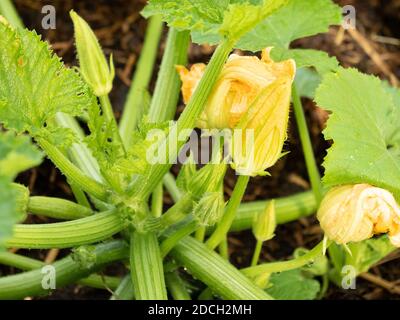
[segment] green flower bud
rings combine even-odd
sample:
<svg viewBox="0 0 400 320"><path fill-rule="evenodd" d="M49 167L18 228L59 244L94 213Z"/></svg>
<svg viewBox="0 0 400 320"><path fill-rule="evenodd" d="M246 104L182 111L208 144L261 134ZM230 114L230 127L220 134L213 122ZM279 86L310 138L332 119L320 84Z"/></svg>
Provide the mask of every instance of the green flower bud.
<svg viewBox="0 0 400 320"><path fill-rule="evenodd" d="M266 241L271 239L274 237L274 233L276 226L276 222L275 203L272 199L267 205L264 210L257 215L254 216L253 225L253 233L255 237L258 241Z"/></svg>
<svg viewBox="0 0 400 320"><path fill-rule="evenodd" d="M194 195L199 197L208 192L213 192L218 191L220 187L226 172L227 167L225 163L213 164L209 163L198 171L196 173L193 177L188 184L188 191Z"/></svg>
<svg viewBox="0 0 400 320"><path fill-rule="evenodd" d="M93 90L96 96L103 96L108 94L112 88L112 83L115 75L114 64L113 66L112 56L110 56L110 63L108 64L96 37L94 33L90 27L75 11L71 10L70 15L74 25L76 44L80 66L80 71L85 80Z"/></svg>
<svg viewBox="0 0 400 320"><path fill-rule="evenodd" d="M219 192L211 192L205 194L193 208L193 215L196 221L198 221L199 225L204 226L211 226L218 222L221 218L224 212L225 204L222 194Z"/></svg>
<svg viewBox="0 0 400 320"><path fill-rule="evenodd" d="M195 175L197 171L196 166L193 155L192 151L189 156L185 162L182 166L177 178L176 183L179 189L180 189L185 192L188 191L188 186L190 181Z"/></svg>

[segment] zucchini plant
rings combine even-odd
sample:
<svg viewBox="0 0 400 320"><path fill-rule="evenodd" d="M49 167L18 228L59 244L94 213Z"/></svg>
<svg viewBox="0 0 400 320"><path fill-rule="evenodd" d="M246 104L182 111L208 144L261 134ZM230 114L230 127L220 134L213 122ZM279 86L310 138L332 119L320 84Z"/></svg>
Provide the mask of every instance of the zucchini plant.
<svg viewBox="0 0 400 320"><path fill-rule="evenodd" d="M22 269L22 273L0 277L0 298L16 299L50 293L41 285L43 262L10 252L7 248L45 249L71 248L68 256L53 263L57 288L72 283L113 290L112 299L154 300L210 298L235 299L313 299L325 293L329 279L340 285L341 268L347 264L355 265L357 272L363 272L394 249L400 229L400 215L396 200L399 196L398 140L399 91L374 77L341 67L335 58L322 51L289 48L294 40L324 32L331 26L341 24L341 9L330 0L282 0L230 1L150 0L141 14L149 21L144 44L120 122L116 120L108 95L113 87L114 69L112 55L107 60L91 27L73 10L70 14L74 26L79 68L67 68L35 31L26 30L8 0L1 5L0 42L0 122L4 129L0 134L0 263ZM291 103L298 127L312 190L285 198L241 203L251 177L270 175L267 171L288 150L284 150ZM276 226L317 212L326 237L312 250L296 249L291 260L261 263L259 257L263 242L273 239ZM48 157L67 179L76 201L31 195L27 187L13 182L18 173L38 165L44 157ZM225 129L231 134L228 147L220 145L212 150L211 161L199 169L192 156L187 158L176 178L169 172L195 127L212 130ZM322 180L314 157L301 102L301 96L314 98L318 106L332 112L324 134L333 143L324 162L325 174ZM241 270L230 264L226 241L229 231L252 229L257 241L251 265ZM208 64L196 64L186 70L189 41L217 46ZM164 23L169 27L166 45L153 95L147 92ZM128 271L124 278L100 276L97 272L113 261L124 261ZM229 164L238 173L238 179L229 200L223 198L223 181ZM23 224L27 214L46 216L63 221L44 224ZM181 89L186 107L175 122L171 122L175 114ZM163 161L150 161L148 154L151 149L167 153ZM176 203L164 210L163 197L166 188ZM261 57L230 54L235 49L262 53ZM247 130L252 133L251 157L241 149L247 144ZM370 193L362 196L353 190L360 185ZM368 239L381 232L390 234L377 239ZM344 187L350 192L342 196L337 190ZM161 138L156 141L150 138L155 131ZM189 282L191 277L198 280L194 286ZM231 157L224 157L227 148Z"/></svg>

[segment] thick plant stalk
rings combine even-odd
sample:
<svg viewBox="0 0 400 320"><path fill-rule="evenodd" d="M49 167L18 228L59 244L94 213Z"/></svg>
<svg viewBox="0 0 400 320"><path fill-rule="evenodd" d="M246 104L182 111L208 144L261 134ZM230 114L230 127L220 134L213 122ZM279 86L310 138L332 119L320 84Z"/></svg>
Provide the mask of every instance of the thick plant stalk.
<svg viewBox="0 0 400 320"><path fill-rule="evenodd" d="M47 264L41 261L24 256L9 252L5 251L0 253L0 264L11 266L26 271L28 271L41 268ZM77 283L81 285L102 289L110 289L114 290L120 285L121 279L117 277L102 276L95 274L93 274L88 277L80 280Z"/></svg>
<svg viewBox="0 0 400 320"><path fill-rule="evenodd" d="M310 137L305 117L303 108L300 97L297 92L296 86L293 83L292 90L292 97L296 121L298 128L303 150L304 155L306 163L307 170L313 191L318 203L321 201L323 194L323 190L321 182L320 176L317 165L315 159Z"/></svg>
<svg viewBox="0 0 400 320"><path fill-rule="evenodd" d="M154 122L162 122L168 120L172 120L175 114L179 97L181 82L178 74L175 69L176 65L185 65L187 61L187 53L190 37L190 31L178 31L174 28L170 28L168 34L166 49L163 55L162 61L149 111L149 121Z"/></svg>
<svg viewBox="0 0 400 320"><path fill-rule="evenodd" d="M55 198L39 196L30 197L28 204L28 212L35 214L53 218L57 219L68 220L73 220L87 217L93 215L94 213L91 209L75 203L70 201L59 198Z"/></svg>
<svg viewBox="0 0 400 320"><path fill-rule="evenodd" d="M125 242L121 241L111 241L107 243L97 245L92 252L95 257L94 263L84 266L79 262L74 260L71 255L52 264L54 268L55 282L56 288L60 288L68 284L73 283L81 279L86 277L108 263L122 259L126 257L128 253L128 249ZM28 296L35 296L48 294L49 290L43 288L42 282L44 275L41 269L30 271L15 275L8 276L0 278L0 299L21 299Z"/></svg>
<svg viewBox="0 0 400 320"><path fill-rule="evenodd" d="M108 211L102 213L96 214L89 217L66 222L46 224L35 224L31 225L25 224L18 224L14 226L14 233L12 238L6 241L5 246L15 248L43 249L58 248L67 248L85 244L89 244L105 240L109 238L123 229L124 225L116 211Z"/></svg>
<svg viewBox="0 0 400 320"><path fill-rule="evenodd" d="M120 123L120 134L127 149L128 149L131 143L132 134L138 124L143 113L143 96L151 79L152 74L157 53L158 46L163 26L162 20L160 16L154 16L150 18L148 27L146 31L145 40L141 53L140 58L137 64L136 70L124 109Z"/></svg>
<svg viewBox="0 0 400 320"><path fill-rule="evenodd" d="M167 295L164 277L163 265L157 238L155 234L150 232L146 233L140 233L136 231L132 233L130 248L130 259L131 275L134 288L134 295L137 300L167 300Z"/></svg>
<svg viewBox="0 0 400 320"><path fill-rule="evenodd" d="M209 287L218 295L225 299L238 300L268 300L273 299L267 293L257 286L226 260L210 249L207 246L191 237L186 237L177 244L171 252L172 256L180 263L186 267L193 276L205 283Z"/></svg>
<svg viewBox="0 0 400 320"><path fill-rule="evenodd" d="M246 189L247 185L249 181L249 176L239 176L238 180L236 184L226 209L224 215L221 220L218 224L216 229L210 237L206 242L207 246L212 249L214 249L223 241L227 234L234 220L236 213Z"/></svg>

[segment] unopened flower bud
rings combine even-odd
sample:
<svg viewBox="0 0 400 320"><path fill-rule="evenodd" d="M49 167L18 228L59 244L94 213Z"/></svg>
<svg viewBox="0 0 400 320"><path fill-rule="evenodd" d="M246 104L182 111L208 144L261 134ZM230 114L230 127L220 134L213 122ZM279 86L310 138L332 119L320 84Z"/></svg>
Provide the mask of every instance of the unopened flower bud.
<svg viewBox="0 0 400 320"><path fill-rule="evenodd" d="M374 234L389 233L389 237L393 245L400 247L400 209L392 194L386 190L365 184L358 184L354 185L345 185L331 189L326 195L322 201L317 214L318 219L327 237L339 244L345 244L349 242L357 242L371 238Z"/></svg>
<svg viewBox="0 0 400 320"><path fill-rule="evenodd" d="M266 241L272 239L274 236L274 232L276 228L276 220L275 203L272 199L267 205L263 211L258 214L254 216L253 225L253 233L255 237L258 241Z"/></svg>
<svg viewBox="0 0 400 320"><path fill-rule="evenodd" d="M94 33L90 27L75 11L71 10L70 15L73 21L75 32L76 45L80 64L80 70L83 77L92 89L96 96L102 96L108 94L112 88L112 83L115 75L113 62L112 60L112 56L110 56L110 67L107 63L105 56Z"/></svg>
<svg viewBox="0 0 400 320"><path fill-rule="evenodd" d="M193 208L193 215L196 221L198 221L199 225L204 226L211 226L218 222L221 218L223 214L225 205L224 201L223 196L220 192L210 192L205 194Z"/></svg>

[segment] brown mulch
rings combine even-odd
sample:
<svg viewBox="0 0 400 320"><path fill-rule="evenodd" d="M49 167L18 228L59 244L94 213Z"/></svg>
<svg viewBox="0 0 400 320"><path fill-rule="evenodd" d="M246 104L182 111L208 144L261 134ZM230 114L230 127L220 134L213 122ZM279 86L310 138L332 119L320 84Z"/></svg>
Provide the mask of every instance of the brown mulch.
<svg viewBox="0 0 400 320"><path fill-rule="evenodd" d="M73 28L67 12L72 8L85 18L95 31L107 55L113 53L116 70L116 77L111 98L117 117L120 115L135 67L135 63L140 55L146 23L139 13L145 2L144 0L89 1L57 0L51 1L57 12L57 28L53 30L43 30L41 26L41 8L50 1L38 0L16 0L17 8L28 28L35 29L50 42L57 54L61 56L67 65L77 65L73 41ZM400 0L380 0L337 0L340 5L350 4L355 6L357 11L357 32L349 32L335 26L326 34L300 40L295 43L295 47L313 48L327 51L331 55L335 55L344 67L355 67L364 72L374 74L395 84L400 80L400 30L398 26L400 14ZM290 195L308 189L309 184L301 147L294 118L291 117L288 141L285 148L291 152L279 161L271 170L272 177L259 177L252 180L245 197L247 201ZM343 290L331 285L326 296L327 299L396 299L400 297L398 291L384 284L395 284L399 280L400 260L395 259L371 269L369 275L358 279L356 290ZM275 239L265 245L261 258L265 261L288 258L297 246L312 247L321 239L321 231L314 217L310 217L278 227ZM49 161L45 161L41 166L21 175L18 180L30 186L32 194L66 197L72 199L72 194L65 180ZM323 140L322 132L327 115L316 107L312 101L304 100L306 115L318 164L322 162L329 144ZM232 262L239 266L247 266L250 260L254 243L251 232L243 232L230 235L229 246ZM104 291L72 286L53 293L52 298L67 299L106 298L109 294ZM212 51L211 47L191 45L189 63L208 61ZM235 176L231 173L226 178L226 194L230 193L234 185ZM31 252L22 249L21 252L43 259L49 254L45 251ZM157 62L159 65L164 46L164 40L160 48ZM1 268L0 272L12 273L16 271L12 268ZM35 222L42 222L46 219L35 218ZM166 202L171 201L167 195ZM63 250L59 255L64 255Z"/></svg>

